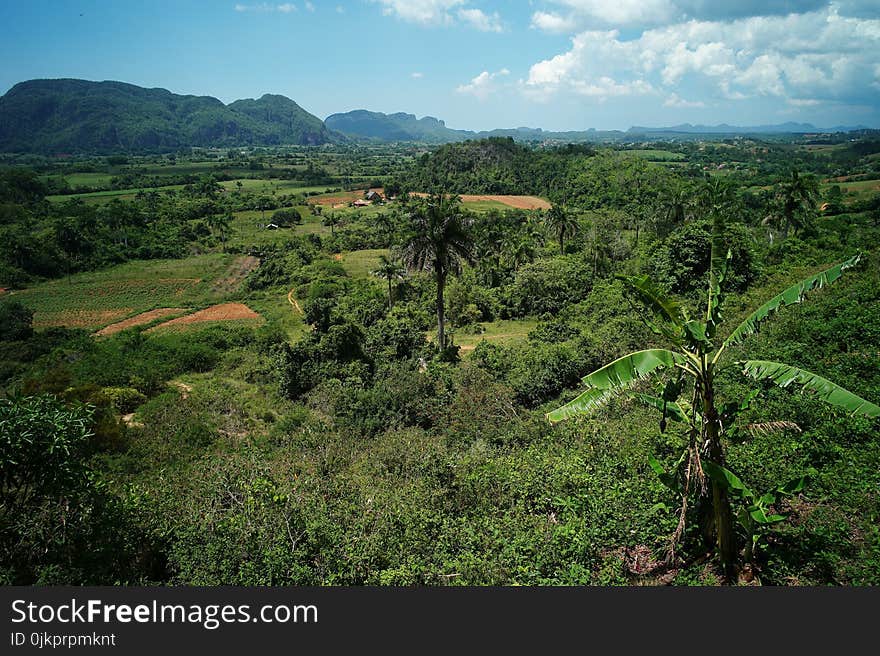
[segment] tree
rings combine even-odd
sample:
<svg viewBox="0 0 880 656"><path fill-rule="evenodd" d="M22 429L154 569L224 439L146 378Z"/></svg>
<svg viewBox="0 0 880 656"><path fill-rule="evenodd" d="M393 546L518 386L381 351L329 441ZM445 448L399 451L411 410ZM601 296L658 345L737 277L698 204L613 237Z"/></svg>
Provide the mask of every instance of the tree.
<svg viewBox="0 0 880 656"><path fill-rule="evenodd" d="M546 217L546 226L555 237L559 243L560 247L560 254L564 254L564 245L566 240L572 238L578 233L579 225L576 219L572 216L560 205L553 205L548 211Z"/></svg>
<svg viewBox="0 0 880 656"><path fill-rule="evenodd" d="M818 183L815 177L811 175L800 175L797 170L793 170L790 177L781 184L777 193L778 208L775 214L770 217L782 223L782 238L786 239L792 227L796 233L809 226L811 221L815 214L819 195Z"/></svg>
<svg viewBox="0 0 880 656"><path fill-rule="evenodd" d="M336 213L332 213L324 216L323 225L331 228L331 236L335 236L335 228L342 223L340 216Z"/></svg>
<svg viewBox="0 0 880 656"><path fill-rule="evenodd" d="M388 288L388 296L389 312L393 306L393 290L392 285L394 280L398 280L402 279L405 269L398 263L390 259L383 254L380 258L379 266L371 274L387 280Z"/></svg>
<svg viewBox="0 0 880 656"><path fill-rule="evenodd" d="M410 216L412 231L402 249L402 260L409 271L432 271L437 285L436 308L438 324L438 343L442 351L446 348L444 289L449 274L458 272L463 262L473 262L473 240L468 219L462 214L459 196L436 193L425 199L415 199Z"/></svg>
<svg viewBox="0 0 880 656"><path fill-rule="evenodd" d="M218 232L221 239L222 249L224 253L226 250L226 237L234 217L231 213L224 214L214 214L210 215L205 219L212 231Z"/></svg>
<svg viewBox="0 0 880 656"><path fill-rule="evenodd" d="M637 395L642 401L661 410L661 431L665 430L667 417L678 420L688 427L688 446L682 457L687 472L686 491L695 472L703 483L705 471L711 481L711 513L703 532L714 537L721 562L729 576L736 572L737 552L729 493L731 486L729 478L718 473L726 472L722 433L742 404L727 404L720 408L716 402L716 380L727 350L758 330L760 324L782 307L802 302L808 292L831 283L861 260L858 255L801 281L771 299L748 316L719 346L717 336L723 303L722 289L730 257L720 257L723 223L716 219L713 237L708 299L704 320L692 319L678 302L666 296L647 276L623 278L629 289L648 309L653 318L646 321L653 331L671 343L671 349L656 348L631 353L600 368L584 378L587 390L572 401L549 413L548 418L553 422L592 412L608 398L622 392L638 380L665 370L676 374L665 384L661 398ZM795 384L812 391L822 400L845 409L855 416L880 417L880 408L816 374L787 364L756 360L746 360L726 365L739 367L744 375L758 381L769 380L782 387ZM684 496L680 526L684 523L687 500ZM678 399L689 396L690 401Z"/></svg>

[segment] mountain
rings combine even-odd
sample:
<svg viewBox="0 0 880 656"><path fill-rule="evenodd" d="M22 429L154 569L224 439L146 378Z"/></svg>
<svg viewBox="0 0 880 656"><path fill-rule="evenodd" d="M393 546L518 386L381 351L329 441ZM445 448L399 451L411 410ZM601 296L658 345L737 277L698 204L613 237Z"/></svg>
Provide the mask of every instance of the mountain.
<svg viewBox="0 0 880 656"><path fill-rule="evenodd" d="M53 153L164 150L190 146L321 144L332 140L332 136L322 122L283 96L266 95L258 100L240 100L227 106L214 97L175 94L164 89L149 89L114 81L97 82L72 79L33 80L17 84L0 98L0 151Z"/></svg>
<svg viewBox="0 0 880 656"><path fill-rule="evenodd" d="M818 128L808 123L787 122L782 124L772 125L746 126L735 126L724 124L712 126L684 124L670 127L658 127L652 128L648 127L634 126L627 131L628 134L646 134L669 133L698 134L800 134L848 132L867 129L864 125L854 127L840 126L829 128Z"/></svg>
<svg viewBox="0 0 880 656"><path fill-rule="evenodd" d="M404 142L409 141L429 143L443 143L466 140L474 136L474 132L448 129L444 122L433 117L424 117L418 120L415 115L403 113L387 114L362 110L355 110L345 113L339 113L326 117L325 123L329 129L354 137L389 142Z"/></svg>

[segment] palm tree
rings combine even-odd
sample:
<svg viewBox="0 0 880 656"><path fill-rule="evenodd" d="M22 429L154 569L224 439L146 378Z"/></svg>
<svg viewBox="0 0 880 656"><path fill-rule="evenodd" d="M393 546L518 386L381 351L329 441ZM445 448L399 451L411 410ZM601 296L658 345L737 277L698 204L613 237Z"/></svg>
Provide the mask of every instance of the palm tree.
<svg viewBox="0 0 880 656"><path fill-rule="evenodd" d="M630 290L642 301L654 317L648 325L671 344L671 349L658 348L634 352L604 366L583 378L588 389L575 399L548 414L551 423L590 413L612 396L620 393L641 378L666 370L676 374L665 387L661 398L638 394L637 399L662 411L661 431L665 430L667 418L681 422L687 429L688 444L680 462L686 469L681 516L673 544L683 529L692 474L705 484L704 472L711 482L712 518L704 523L705 534L714 535L721 561L728 576L736 571L737 552L730 496L740 494L742 490L730 482L737 478L725 469L725 456L721 440L724 429L729 426L740 404L716 405L716 380L727 350L758 330L760 324L781 307L802 302L808 292L831 283L861 260L858 255L793 285L757 309L718 346L717 334L723 302L722 287L730 257L719 257L723 223L716 219L713 234L708 301L704 320L692 319L679 303L663 294L647 276L623 278ZM737 367L746 376L759 381L769 380L782 387L796 384L812 391L822 400L845 409L855 416L880 417L880 408L816 374L787 364L757 360L747 360L727 364L724 368Z"/></svg>
<svg viewBox="0 0 880 656"><path fill-rule="evenodd" d="M227 234L234 217L230 212L225 214L216 214L210 215L206 218L206 222L212 231L217 231L221 239L222 248L223 252L226 252L226 240Z"/></svg>
<svg viewBox="0 0 880 656"><path fill-rule="evenodd" d="M777 195L779 202L778 218L782 223L782 235L783 239L787 238L790 229L794 228L795 232L808 226L816 207L819 197L818 183L813 175L801 175L794 169L790 177L781 184Z"/></svg>
<svg viewBox="0 0 880 656"><path fill-rule="evenodd" d="M434 193L425 199L417 199L410 216L412 232L402 249L402 260L409 271L433 271L437 285L436 310L438 322L438 342L441 350L446 349L444 290L448 275L459 271L463 262L473 262L473 239L468 221L462 213L459 196Z"/></svg>
<svg viewBox="0 0 880 656"><path fill-rule="evenodd" d="M548 211L546 217L546 226L559 242L560 248L560 254L564 254L564 246L565 240L573 237L579 232L579 225L576 219L564 210L563 206L553 205Z"/></svg>
<svg viewBox="0 0 880 656"><path fill-rule="evenodd" d="M325 215L323 220L323 224L331 228L331 236L335 236L335 228L342 223L341 219L338 214L334 213L330 213L332 214Z"/></svg>
<svg viewBox="0 0 880 656"><path fill-rule="evenodd" d="M384 255L380 256L379 265L376 269L372 271L372 274L380 278L387 280L388 288L389 311L393 308L393 290L392 285L394 280L402 280L405 270L400 264Z"/></svg>

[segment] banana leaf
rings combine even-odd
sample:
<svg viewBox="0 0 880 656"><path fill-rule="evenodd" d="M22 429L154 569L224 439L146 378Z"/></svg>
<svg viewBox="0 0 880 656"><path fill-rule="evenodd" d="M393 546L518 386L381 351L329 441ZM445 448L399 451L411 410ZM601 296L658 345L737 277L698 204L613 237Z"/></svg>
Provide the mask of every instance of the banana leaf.
<svg viewBox="0 0 880 656"><path fill-rule="evenodd" d="M818 375L796 367L782 363L755 360L751 361L739 362L743 367L743 374L757 380L769 380L781 387L787 387L792 384L797 384L815 393L821 400L844 409L852 416L880 417L880 407L860 397L832 382Z"/></svg>

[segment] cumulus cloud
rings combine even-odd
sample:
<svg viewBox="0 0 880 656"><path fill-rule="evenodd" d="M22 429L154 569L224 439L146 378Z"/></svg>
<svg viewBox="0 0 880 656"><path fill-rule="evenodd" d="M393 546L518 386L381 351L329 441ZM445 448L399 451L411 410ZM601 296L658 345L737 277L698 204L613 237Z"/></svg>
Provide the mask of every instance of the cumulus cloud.
<svg viewBox="0 0 880 656"><path fill-rule="evenodd" d="M425 26L447 26L457 24L463 25L480 31L499 33L504 31L502 18L498 12L488 14L480 9L468 6L470 0L370 0L381 5L383 14L396 17L401 20Z"/></svg>
<svg viewBox="0 0 880 656"><path fill-rule="evenodd" d="M503 27L500 15L496 12L489 16L481 10L468 8L469 9L460 9L457 14L460 21L480 31L487 32L494 32L499 33L503 31Z"/></svg>
<svg viewBox="0 0 880 656"><path fill-rule="evenodd" d="M411 78L416 79L422 79L425 75L421 72L414 72L412 73L411 74Z"/></svg>
<svg viewBox="0 0 880 656"><path fill-rule="evenodd" d="M466 0L372 0L382 6L384 15L395 16L405 21L425 25L438 25L451 24L454 20L451 10L466 4Z"/></svg>
<svg viewBox="0 0 880 656"><path fill-rule="evenodd" d="M740 100L752 97L779 98L794 106L812 106L813 102L878 102L876 90L880 85L880 19L848 16L834 3L817 11L779 15L751 16L729 20L692 20L675 21L638 32L634 38L623 38L619 30L585 30L573 36L570 49L533 65L521 87L528 97L542 100L564 92L601 98L653 89L664 92L667 105L681 107L681 96ZM559 4L582 10L605 9L605 4L594 0L559 0ZM660 3L645 3L645 7L661 10ZM618 9L625 15L629 5L623 1ZM782 7L785 3L771 1L767 4ZM601 81L606 78L615 80L614 85Z"/></svg>
<svg viewBox="0 0 880 656"><path fill-rule="evenodd" d="M663 107L682 108L703 108L707 105L702 101L689 101L682 98L673 92L669 96L663 103Z"/></svg>
<svg viewBox="0 0 880 656"><path fill-rule="evenodd" d="M571 16L563 16L559 14L551 12L538 11L533 14L531 20L531 27L550 33L569 33L575 30L577 26L577 21Z"/></svg>
<svg viewBox="0 0 880 656"><path fill-rule="evenodd" d="M499 78L509 76L510 71L506 69L502 69L494 73L487 71L482 72L468 83L460 86L456 90L457 93L465 95L471 95L484 102L489 96L500 89Z"/></svg>

